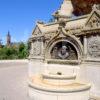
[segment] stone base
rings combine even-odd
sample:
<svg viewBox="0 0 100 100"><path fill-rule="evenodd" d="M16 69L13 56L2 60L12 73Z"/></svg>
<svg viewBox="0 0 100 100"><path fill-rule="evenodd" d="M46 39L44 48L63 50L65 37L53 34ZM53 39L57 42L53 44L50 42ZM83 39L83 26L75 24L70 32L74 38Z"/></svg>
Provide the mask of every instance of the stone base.
<svg viewBox="0 0 100 100"><path fill-rule="evenodd" d="M34 88L31 88L30 86L29 91L29 96L34 100L89 100L89 91L88 90L86 91L82 91L67 93L63 93L51 92L38 90Z"/></svg>
<svg viewBox="0 0 100 100"><path fill-rule="evenodd" d="M89 98L89 93L91 85L89 84L85 84L76 82L75 84L75 82L71 84L63 84L65 85L61 84L63 85L59 84L61 85L53 84L54 83L50 84L46 83L48 82L43 81L43 78L41 76L37 75L35 77L34 75L31 79L30 77L29 83L29 87L30 85L29 90L29 96L33 98L33 100L67 100L65 99L70 100L76 100L74 99L79 100L88 100Z"/></svg>
<svg viewBox="0 0 100 100"><path fill-rule="evenodd" d="M88 91L76 93L58 93L60 94L56 93L52 93L41 91L36 90L32 88L31 87L29 91L29 95L32 99L33 97L33 100L89 100L88 94L90 93Z"/></svg>

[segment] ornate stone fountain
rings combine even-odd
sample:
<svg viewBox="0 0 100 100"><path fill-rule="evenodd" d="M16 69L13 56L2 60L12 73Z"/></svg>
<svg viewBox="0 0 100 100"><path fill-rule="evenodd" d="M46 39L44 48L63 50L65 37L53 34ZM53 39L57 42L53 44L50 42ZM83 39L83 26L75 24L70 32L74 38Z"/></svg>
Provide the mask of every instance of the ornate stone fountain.
<svg viewBox="0 0 100 100"><path fill-rule="evenodd" d="M33 99L34 100L67 100L75 100L73 99L80 100L87 100L89 99L91 95L95 94L96 96L99 95L99 91L95 88L98 87L100 86L90 77L91 73L89 70L94 70L90 68L90 66L94 66L98 64L100 61L100 57L99 46L96 44L99 43L100 38L98 34L98 33L100 29L100 17L99 17L94 14L100 12L97 8L97 6L94 6L91 14L86 16L82 16L75 19L76 18L73 19L72 15L73 7L70 0L64 0L64 1L61 6L61 7L58 11L54 13L54 18L55 18L54 22L47 24L42 23L44 22L37 22L36 28L34 30L32 34L32 36L29 40L31 46L30 46L29 67L29 94ZM98 38L96 42L95 42L93 38ZM92 90L90 83L93 85ZM67 9L69 10L67 14ZM96 27L91 27L94 25ZM92 42L90 41L88 40L92 40ZM96 21L91 21L94 20Z"/></svg>
<svg viewBox="0 0 100 100"><path fill-rule="evenodd" d="M36 74L31 77L30 76L29 85L30 86L29 93L30 97L34 99L32 100L52 100L50 99L55 100L67 100L65 99L71 100L75 100L73 99L80 100L88 100L89 98L89 92L91 85L88 83L81 82L76 78L77 76L78 70L80 69L76 68L71 68L72 66L57 65L46 64L45 67L48 67L48 70L46 68L43 73ZM64 71L59 69L59 67L63 67L63 70L65 67L65 74ZM53 67L57 67L56 66L58 67L57 71L55 68L53 71ZM50 67L51 69L50 71L49 69Z"/></svg>

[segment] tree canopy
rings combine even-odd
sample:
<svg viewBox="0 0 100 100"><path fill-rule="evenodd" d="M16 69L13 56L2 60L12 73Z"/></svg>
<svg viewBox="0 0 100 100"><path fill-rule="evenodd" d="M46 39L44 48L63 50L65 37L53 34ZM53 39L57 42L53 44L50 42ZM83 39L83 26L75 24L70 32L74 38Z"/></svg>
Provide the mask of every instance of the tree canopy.
<svg viewBox="0 0 100 100"><path fill-rule="evenodd" d="M26 59L28 56L28 45L22 42L20 43L19 43L15 45L13 45L9 47L5 46L1 48L0 49L0 60L5 59Z"/></svg>

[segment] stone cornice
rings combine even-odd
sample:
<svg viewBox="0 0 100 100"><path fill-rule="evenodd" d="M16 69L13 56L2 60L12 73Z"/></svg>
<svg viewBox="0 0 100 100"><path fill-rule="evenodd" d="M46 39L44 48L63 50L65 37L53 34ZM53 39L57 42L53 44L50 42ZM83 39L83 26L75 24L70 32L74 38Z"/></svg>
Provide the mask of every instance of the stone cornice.
<svg viewBox="0 0 100 100"><path fill-rule="evenodd" d="M29 39L30 43L32 41L40 40L44 40L44 35L36 35L38 36L34 36L30 38Z"/></svg>
<svg viewBox="0 0 100 100"><path fill-rule="evenodd" d="M80 17L71 18L65 21L65 23L72 21L78 20L86 18L88 18L89 14L88 15L78 16ZM44 24L44 27L53 25L58 24L59 24L59 20L58 22L55 22Z"/></svg>
<svg viewBox="0 0 100 100"><path fill-rule="evenodd" d="M94 34L100 32L100 27L96 28L87 28L81 29L79 30L81 31L76 33L74 30L74 34L77 36L84 35L89 35Z"/></svg>
<svg viewBox="0 0 100 100"><path fill-rule="evenodd" d="M100 27L94 28L95 27L91 28L85 27L87 28L85 28L81 31L87 32L88 30L88 32L93 31L97 31L95 30L99 31L98 30L100 31Z"/></svg>
<svg viewBox="0 0 100 100"><path fill-rule="evenodd" d="M99 32L100 32L100 28L90 28L92 29L88 28L87 29L83 29L81 33L78 35L90 35L95 34Z"/></svg>

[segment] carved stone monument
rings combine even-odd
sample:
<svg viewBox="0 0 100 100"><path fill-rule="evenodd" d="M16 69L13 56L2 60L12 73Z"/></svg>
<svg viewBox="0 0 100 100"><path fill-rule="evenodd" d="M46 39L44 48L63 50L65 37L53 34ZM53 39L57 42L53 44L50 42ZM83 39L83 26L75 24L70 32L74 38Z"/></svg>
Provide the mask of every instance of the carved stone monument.
<svg viewBox="0 0 100 100"><path fill-rule="evenodd" d="M59 10L57 11L53 14L54 18L54 22L48 23L46 24L42 22L37 22L37 24L34 30L33 31L32 36L29 40L30 46L31 44L29 59L29 86L31 87L29 90L29 95L35 100L67 100L75 100L73 99L80 100L88 100L91 98L99 98L100 96L100 78L99 80L100 72L100 8L99 10L100 5L95 5L92 10L90 14L82 16L72 18L73 6L70 0L64 0Z"/></svg>

